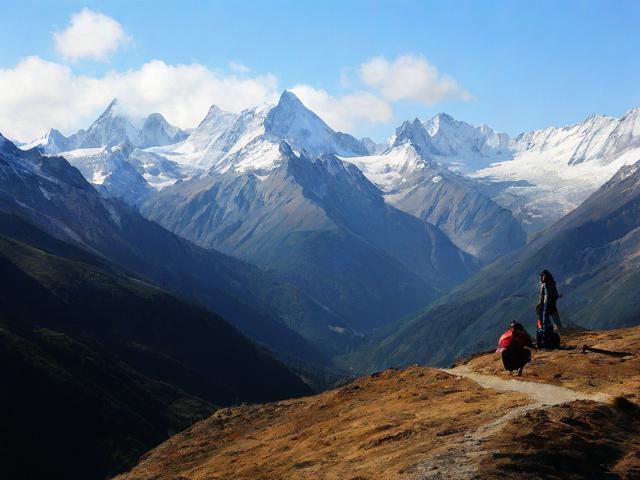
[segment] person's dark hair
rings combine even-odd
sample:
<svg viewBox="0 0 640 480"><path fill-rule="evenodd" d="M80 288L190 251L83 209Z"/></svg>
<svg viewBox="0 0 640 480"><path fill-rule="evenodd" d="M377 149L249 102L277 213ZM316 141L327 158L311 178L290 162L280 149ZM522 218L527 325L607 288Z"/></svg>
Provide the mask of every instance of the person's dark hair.
<svg viewBox="0 0 640 480"><path fill-rule="evenodd" d="M540 274L540 276L541 282L551 284L555 284L555 281L551 273L547 270L543 270Z"/></svg>

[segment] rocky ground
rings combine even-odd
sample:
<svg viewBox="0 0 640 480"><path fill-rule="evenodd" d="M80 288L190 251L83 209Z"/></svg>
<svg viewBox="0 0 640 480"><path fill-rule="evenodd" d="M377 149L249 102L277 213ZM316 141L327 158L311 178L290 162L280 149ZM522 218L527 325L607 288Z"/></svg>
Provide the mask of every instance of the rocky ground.
<svg viewBox="0 0 640 480"><path fill-rule="evenodd" d="M511 376L502 369L499 354L483 354L446 371L415 366L402 370L389 370L355 380L347 386L311 397L261 405L227 408L177 435L143 457L137 467L119 479L266 479L358 479L571 478L640 478L640 409L637 405L640 381L640 327L626 330L581 333L564 338L564 351L534 352L534 358L522 377ZM583 344L604 351L582 353Z"/></svg>

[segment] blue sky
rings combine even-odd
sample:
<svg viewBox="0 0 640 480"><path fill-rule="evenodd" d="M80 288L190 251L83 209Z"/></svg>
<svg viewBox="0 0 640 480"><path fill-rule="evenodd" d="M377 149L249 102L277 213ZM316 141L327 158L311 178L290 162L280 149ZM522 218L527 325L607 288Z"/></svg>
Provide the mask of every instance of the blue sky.
<svg viewBox="0 0 640 480"><path fill-rule="evenodd" d="M37 69L17 69L26 57L34 57L67 70L68 82L75 84L77 77L102 79L105 75L133 73L152 60L161 60L165 66L197 65L212 71L218 84L201 88L200 97L188 97L191 103L217 101L217 90L233 80L246 83L226 96L239 96L230 106L239 109L243 102L270 95L275 91L302 85L317 104L321 115L326 111L335 125L346 126L356 135L369 135L381 141L403 120L416 116L424 120L441 110L470 123L486 123L498 130L516 134L522 131L575 122L595 112L618 116L640 103L640 1L557 1L539 2L499 1L411 1L337 2L329 1L209 2L113 1L87 2L65 1L3 1L0 27L0 86L0 108L14 116L37 103L46 117L45 108L60 108L58 100L46 98L46 77ZM121 25L127 39L102 59L65 56L54 42L54 32L64 32L70 25L70 17L85 8L109 17ZM437 68L436 84L425 83L421 89L437 88L447 78L457 86L446 95L401 91L412 86L400 85L393 79L363 81L362 67L375 58L386 61L387 76L392 75L398 58L411 58L413 67ZM71 99L80 105L75 120L58 113L46 118L53 124L69 131L95 114L103 100ZM192 115L167 102L167 114L175 123L193 123L209 105L204 105ZM21 75L7 76L17 70L42 84L25 94ZM136 107L140 110L150 106L160 110L165 104L159 95ZM29 119L22 128L16 128L14 136L28 136L35 120ZM13 120L0 116L0 132ZM371 103L378 110L368 118L365 111ZM246 66L250 71L231 68L230 61ZM64 87L58 87L50 95L64 95ZM114 92L126 88L122 80ZM157 88L146 84L136 88Z"/></svg>

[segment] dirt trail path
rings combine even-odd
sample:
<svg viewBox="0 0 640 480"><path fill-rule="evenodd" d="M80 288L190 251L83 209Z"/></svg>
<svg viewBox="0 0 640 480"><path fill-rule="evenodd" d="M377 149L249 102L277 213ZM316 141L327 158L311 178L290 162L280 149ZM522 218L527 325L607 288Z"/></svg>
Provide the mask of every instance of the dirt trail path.
<svg viewBox="0 0 640 480"><path fill-rule="evenodd" d="M468 433L461 439L451 443L443 454L438 455L416 468L416 474L412 476L412 480L433 479L431 480L468 479L473 478L480 461L484 456L491 453L491 447L486 443L486 439L501 429L511 420L529 411L544 407L557 405L578 400L589 400L597 402L607 402L611 401L611 396L603 393L590 394L576 391L565 387L516 379L505 379L495 376L475 373L468 365L463 365L450 369L441 370L454 376L467 378L477 383L482 387L505 392L517 392L528 396L532 400L529 404L515 407L504 415L472 432Z"/></svg>
<svg viewBox="0 0 640 480"><path fill-rule="evenodd" d="M509 391L521 393L530 397L533 401L533 408L537 408L544 405L551 406L567 402L579 400L590 400L598 402L607 402L612 399L609 395L602 393L591 394L577 391L564 387L548 384L536 382L532 382L519 379L505 379L495 376L475 373L468 365L462 365L452 369L443 369L446 373L467 378L477 383L484 388L492 388L499 391Z"/></svg>

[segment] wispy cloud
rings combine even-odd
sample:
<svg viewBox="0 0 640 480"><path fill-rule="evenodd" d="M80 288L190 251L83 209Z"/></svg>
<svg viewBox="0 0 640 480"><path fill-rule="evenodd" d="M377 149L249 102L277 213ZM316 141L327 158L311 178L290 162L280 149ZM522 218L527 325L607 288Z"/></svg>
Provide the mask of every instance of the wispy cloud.
<svg viewBox="0 0 640 480"><path fill-rule="evenodd" d="M55 48L64 58L72 60L89 59L103 61L119 48L132 40L126 33L122 25L114 19L101 13L85 8L71 16L70 23L65 30L54 33Z"/></svg>
<svg viewBox="0 0 640 480"><path fill-rule="evenodd" d="M234 61L230 61L229 64L229 68L234 72L241 74L247 73L251 71L251 69L247 66L239 62Z"/></svg>

